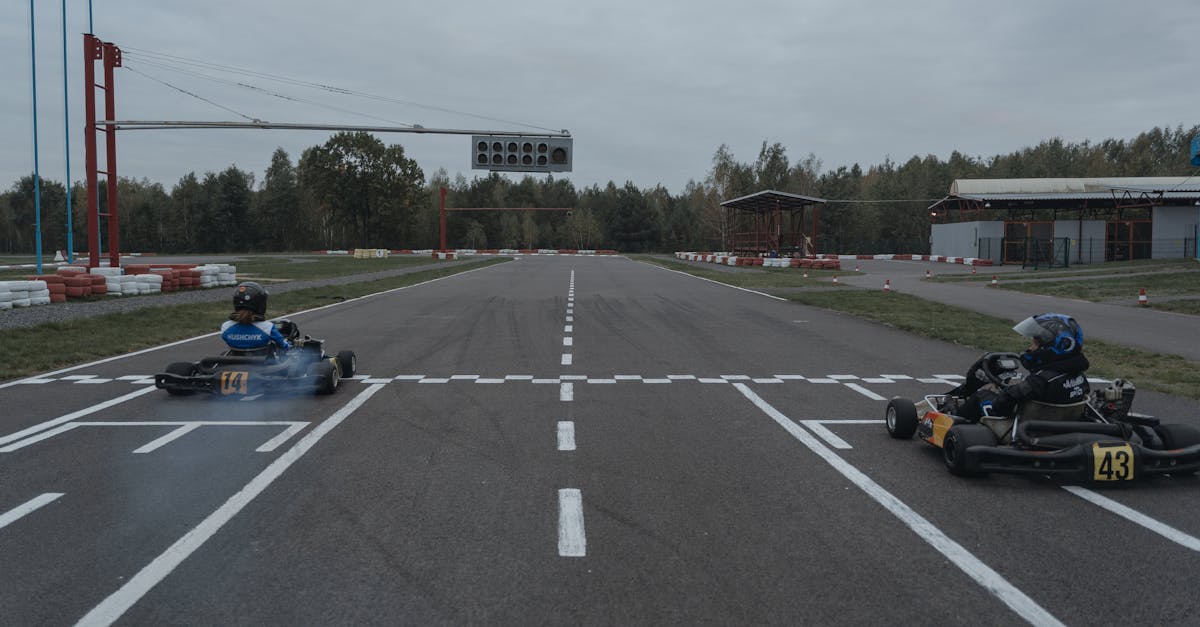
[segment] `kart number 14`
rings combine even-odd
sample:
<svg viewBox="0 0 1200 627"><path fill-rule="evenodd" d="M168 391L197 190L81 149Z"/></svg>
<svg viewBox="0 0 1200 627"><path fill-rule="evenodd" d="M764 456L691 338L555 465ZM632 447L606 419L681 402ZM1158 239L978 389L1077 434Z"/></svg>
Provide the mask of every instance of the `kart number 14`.
<svg viewBox="0 0 1200 627"><path fill-rule="evenodd" d="M223 395L232 395L237 394L244 395L248 394L248 372L244 371L224 371L220 373L220 393Z"/></svg>
<svg viewBox="0 0 1200 627"><path fill-rule="evenodd" d="M1094 481L1124 481L1133 479L1134 472L1132 447L1128 443L1122 444L1103 444L1098 442L1093 444Z"/></svg>

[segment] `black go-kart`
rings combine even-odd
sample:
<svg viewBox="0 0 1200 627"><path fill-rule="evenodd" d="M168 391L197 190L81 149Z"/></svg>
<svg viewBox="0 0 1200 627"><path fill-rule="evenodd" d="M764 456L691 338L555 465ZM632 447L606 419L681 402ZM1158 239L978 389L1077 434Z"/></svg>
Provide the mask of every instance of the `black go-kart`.
<svg viewBox="0 0 1200 627"><path fill-rule="evenodd" d="M1129 411L1136 391L1132 382L1116 379L1103 388L1093 389L1087 401L1069 405L1055 405L1033 401L1024 402L1009 416L984 415L977 422L955 415L966 397L952 394L930 394L918 403L897 396L888 403L885 422L890 436L899 439L919 438L942 450L944 463L950 472L959 476L978 476L993 472L1047 476L1081 482L1122 482L1158 475L1190 475L1200 470L1200 429L1190 425L1162 423L1154 417ZM1000 389L1021 379L1019 356L1013 353L986 353L981 359L977 376Z"/></svg>
<svg viewBox="0 0 1200 627"><path fill-rule="evenodd" d="M298 327L288 319L274 321L282 334L293 347L286 351L279 351L272 345L268 348L249 351L231 349L216 357L206 357L197 362L176 362L168 365L165 372L155 375L155 385L172 395L181 396L202 392L223 396L251 396L276 392L314 392L318 394L332 394L338 388L341 379L355 376L356 359L354 351L342 351L331 357L325 351L323 340L300 335Z"/></svg>

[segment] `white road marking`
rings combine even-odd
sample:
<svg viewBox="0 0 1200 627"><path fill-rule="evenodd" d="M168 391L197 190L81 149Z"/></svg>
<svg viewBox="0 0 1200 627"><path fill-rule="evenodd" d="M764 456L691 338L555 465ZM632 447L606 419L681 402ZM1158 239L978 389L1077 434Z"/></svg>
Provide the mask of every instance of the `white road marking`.
<svg viewBox="0 0 1200 627"><path fill-rule="evenodd" d="M882 374L879 376L886 378L896 380L911 380L913 377L907 375L891 374Z"/></svg>
<svg viewBox="0 0 1200 627"><path fill-rule="evenodd" d="M564 326L564 333L572 333L573 331L573 325L569 324Z"/></svg>
<svg viewBox="0 0 1200 627"><path fill-rule="evenodd" d="M836 380L855 380L860 378L855 375L836 374L838 375L827 375L827 379L828 378Z"/></svg>
<svg viewBox="0 0 1200 627"><path fill-rule="evenodd" d="M671 380L695 380L697 376L693 375L667 375L667 378Z"/></svg>
<svg viewBox="0 0 1200 627"><path fill-rule="evenodd" d="M563 346L573 346L573 338L569 337L564 337L562 342Z"/></svg>
<svg viewBox="0 0 1200 627"><path fill-rule="evenodd" d="M806 380L807 377L800 375L776 374L775 373L774 377L782 380Z"/></svg>
<svg viewBox="0 0 1200 627"><path fill-rule="evenodd" d="M853 447L823 425L828 424L881 424L885 421L879 420L801 420L800 422L810 429L815 434L823 439L829 444L835 448L840 449L850 449Z"/></svg>
<svg viewBox="0 0 1200 627"><path fill-rule="evenodd" d="M178 427L169 433L154 440L134 450L133 454L143 454L151 452L200 427L201 423L189 423Z"/></svg>
<svg viewBox="0 0 1200 627"><path fill-rule="evenodd" d="M566 318L565 322L573 322L574 315L567 315Z"/></svg>
<svg viewBox="0 0 1200 627"><path fill-rule="evenodd" d="M560 365L572 365L573 357L571 353L564 353L561 357Z"/></svg>
<svg viewBox="0 0 1200 627"><path fill-rule="evenodd" d="M560 378L546 378L544 379L532 379L532 383L537 384L560 384Z"/></svg>
<svg viewBox="0 0 1200 627"><path fill-rule="evenodd" d="M582 504L582 495L579 489L566 488L558 490L559 498L559 514L558 547L559 555L563 557L586 557L586 542Z"/></svg>
<svg viewBox="0 0 1200 627"><path fill-rule="evenodd" d="M852 389L872 400L881 401L887 400L886 398L871 391L855 383L847 383L843 384L848 388Z"/></svg>
<svg viewBox="0 0 1200 627"><path fill-rule="evenodd" d="M111 379L88 378L90 379L82 379L74 382L76 384L99 384L108 383L113 380Z"/></svg>
<svg viewBox="0 0 1200 627"><path fill-rule="evenodd" d="M469 380L473 381L478 379L480 375L453 375L449 378L452 380Z"/></svg>
<svg viewBox="0 0 1200 627"><path fill-rule="evenodd" d="M863 382L868 383L876 384L881 383L894 383L895 381L889 378L881 377L867 377L862 379Z"/></svg>
<svg viewBox="0 0 1200 627"><path fill-rule="evenodd" d="M499 378L482 378L475 380L475 383L480 384L500 384L505 383L505 379Z"/></svg>
<svg viewBox="0 0 1200 627"><path fill-rule="evenodd" d="M734 383L734 387L784 429L911 529L917 537L925 541L986 590L1027 621L1035 625L1063 625L1060 621L1046 610L926 519L824 445L815 437L753 392L746 384Z"/></svg>
<svg viewBox="0 0 1200 627"><path fill-rule="evenodd" d="M721 378L727 380L732 381L737 380L741 381L750 380L750 377L746 375L720 375Z"/></svg>
<svg viewBox="0 0 1200 627"><path fill-rule="evenodd" d="M761 292L740 287L694 275L684 272L663 267L656 264L647 264L662 270L709 282L718 285L766 297L780 301L785 301L788 299Z"/></svg>
<svg viewBox="0 0 1200 627"><path fill-rule="evenodd" d="M447 383L451 380L448 378L424 378L417 382L423 384L442 384Z"/></svg>
<svg viewBox="0 0 1200 627"><path fill-rule="evenodd" d="M212 514L186 534L139 572L124 585L94 608L76 624L82 626L107 626L112 624L210 538L322 438L335 428L384 386L377 383L365 389L280 456Z"/></svg>
<svg viewBox="0 0 1200 627"><path fill-rule="evenodd" d="M25 384L45 384L57 381L57 379L31 378L28 378L3 385L0 385L0 388L12 385Z"/></svg>
<svg viewBox="0 0 1200 627"><path fill-rule="evenodd" d="M409 380L418 381L423 379L426 375L396 375L393 379L397 381L404 381Z"/></svg>
<svg viewBox="0 0 1200 627"><path fill-rule="evenodd" d="M560 384L560 401L569 402L574 400L574 383L570 382L564 382Z"/></svg>
<svg viewBox="0 0 1200 627"><path fill-rule="evenodd" d="M617 380L613 378L590 378L586 380L588 384L616 384Z"/></svg>
<svg viewBox="0 0 1200 627"><path fill-rule="evenodd" d="M721 384L728 383L727 379L721 378L698 378L697 381L701 383L710 384L714 383Z"/></svg>
<svg viewBox="0 0 1200 627"><path fill-rule="evenodd" d="M382 384L389 383L396 379L376 378L368 378L362 380L362 383L367 384ZM423 380L423 377L420 379L414 379L418 381Z"/></svg>
<svg viewBox="0 0 1200 627"><path fill-rule="evenodd" d="M576 451L574 422L568 421L561 421L557 423L557 445L559 451Z"/></svg>
<svg viewBox="0 0 1200 627"><path fill-rule="evenodd" d="M656 378L652 379L642 379L642 383L653 384L667 384L672 383L672 379L660 378Z"/></svg>
<svg viewBox="0 0 1200 627"><path fill-rule="evenodd" d="M587 375L560 375L559 379L562 381L583 381L587 379Z"/></svg>
<svg viewBox="0 0 1200 627"><path fill-rule="evenodd" d="M783 383L783 379L773 378L753 378L753 382L760 384L776 384Z"/></svg>
<svg viewBox="0 0 1200 627"><path fill-rule="evenodd" d="M811 378L807 379L810 383L827 384L835 383L839 383L839 381L835 379L829 378Z"/></svg>
<svg viewBox="0 0 1200 627"><path fill-rule="evenodd" d="M531 375L507 375L503 378L507 381L511 381L532 380L534 377Z"/></svg>
<svg viewBox="0 0 1200 627"><path fill-rule="evenodd" d="M0 515L0 528L3 528L38 509L56 500L64 495L64 493L44 493L9 511Z"/></svg>
<svg viewBox="0 0 1200 627"><path fill-rule="evenodd" d="M1141 513L1093 491L1077 486L1063 486L1063 489L1079 497L1160 535L1189 549L1200 552L1200 539L1186 533Z"/></svg>
<svg viewBox="0 0 1200 627"><path fill-rule="evenodd" d="M97 375L69 375L60 378L63 380L72 380L81 381L89 379L96 378Z"/></svg>
<svg viewBox="0 0 1200 627"><path fill-rule="evenodd" d="M274 449L308 424L307 422L285 421L108 421L98 422L71 422L18 441L0 449L1 454L21 449L80 427L126 427L171 426L178 428L165 435L133 451L139 454L148 453L172 441L201 426L288 426L285 431L258 448L257 451L266 452Z"/></svg>
<svg viewBox="0 0 1200 627"><path fill-rule="evenodd" d="M15 441L44 430L108 408L133 399L140 396L154 391L158 388L151 387L138 390L124 395L53 419L0 438L0 446Z"/></svg>
<svg viewBox="0 0 1200 627"><path fill-rule="evenodd" d="M612 377L616 380L621 381L638 381L642 380L642 375L631 375L617 374Z"/></svg>

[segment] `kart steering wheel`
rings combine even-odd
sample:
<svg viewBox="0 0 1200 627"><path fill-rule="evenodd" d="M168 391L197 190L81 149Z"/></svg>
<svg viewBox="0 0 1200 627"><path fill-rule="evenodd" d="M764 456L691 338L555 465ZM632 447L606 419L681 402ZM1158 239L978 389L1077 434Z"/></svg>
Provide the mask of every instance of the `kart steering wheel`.
<svg viewBox="0 0 1200 627"><path fill-rule="evenodd" d="M1020 355L1013 353L987 353L983 359L982 371L990 383L994 383L1002 388L1009 385L1021 377L1020 370Z"/></svg>

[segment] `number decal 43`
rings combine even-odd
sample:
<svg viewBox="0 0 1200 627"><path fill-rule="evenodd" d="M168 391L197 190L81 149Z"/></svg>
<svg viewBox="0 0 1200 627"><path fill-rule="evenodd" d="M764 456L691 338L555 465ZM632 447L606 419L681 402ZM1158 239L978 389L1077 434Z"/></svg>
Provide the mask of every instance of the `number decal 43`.
<svg viewBox="0 0 1200 627"><path fill-rule="evenodd" d="M1134 460L1132 447L1128 443L1110 444L1097 442L1093 444L1093 479L1097 481L1127 481L1134 479Z"/></svg>
<svg viewBox="0 0 1200 627"><path fill-rule="evenodd" d="M222 395L248 395L248 372L244 371L221 371L219 381L220 383L219 390Z"/></svg>

